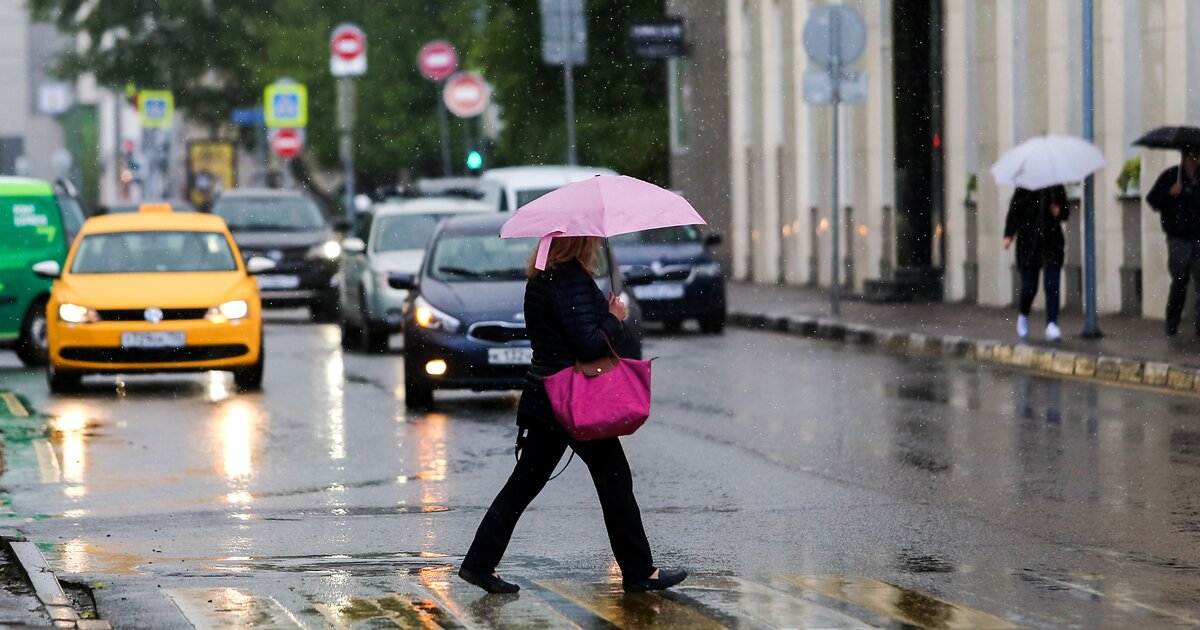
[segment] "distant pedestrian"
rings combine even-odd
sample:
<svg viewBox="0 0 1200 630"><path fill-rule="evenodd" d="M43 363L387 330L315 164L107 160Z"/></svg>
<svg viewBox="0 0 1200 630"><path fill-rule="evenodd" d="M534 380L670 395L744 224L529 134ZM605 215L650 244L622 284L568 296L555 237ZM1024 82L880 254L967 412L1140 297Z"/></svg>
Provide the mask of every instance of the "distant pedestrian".
<svg viewBox="0 0 1200 630"><path fill-rule="evenodd" d="M1178 331L1186 298L1189 277L1194 280L1197 299L1193 323L1196 333L1200 336L1200 171L1200 154L1193 152L1184 152L1180 166L1170 167L1161 174L1146 197L1146 202L1156 211L1160 213L1161 226L1167 238L1170 285L1166 308L1166 334L1173 337Z"/></svg>
<svg viewBox="0 0 1200 630"><path fill-rule="evenodd" d="M1038 290L1039 272L1045 289L1046 315L1046 340L1053 341L1061 340L1061 331L1057 323L1060 303L1060 279L1065 257L1065 236L1062 224L1070 217L1065 188L1061 185L1037 190L1017 188L1012 197L1005 224L1003 245L1007 251L1016 239L1016 261L1021 281L1017 327L1018 336L1023 339L1029 335L1029 314Z"/></svg>
<svg viewBox="0 0 1200 630"><path fill-rule="evenodd" d="M570 438L555 417L542 379L564 369L609 355L609 342L617 346L625 334L626 306L615 296L605 297L592 278L602 239L595 237L559 237L552 240L545 271L537 271L531 255L524 304L526 324L533 351L529 383L522 393L517 413L519 457L514 470L484 517L459 572L461 578L492 593L514 593L520 587L502 579L494 572L509 543L519 517L546 484L568 446L587 464L600 501L612 550L622 573L624 591L631 592L666 589L686 579L686 571L655 568L633 490L631 472L618 437L581 441ZM558 544L575 539L574 532L564 532Z"/></svg>

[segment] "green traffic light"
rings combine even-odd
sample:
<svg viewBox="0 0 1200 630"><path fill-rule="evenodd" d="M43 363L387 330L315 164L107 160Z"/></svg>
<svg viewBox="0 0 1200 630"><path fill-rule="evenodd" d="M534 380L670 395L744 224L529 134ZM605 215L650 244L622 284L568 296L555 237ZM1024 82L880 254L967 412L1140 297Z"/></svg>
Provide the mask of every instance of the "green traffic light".
<svg viewBox="0 0 1200 630"><path fill-rule="evenodd" d="M472 170L476 170L482 167L483 163L483 159L481 153L478 151L473 150L468 153L466 161L467 167Z"/></svg>

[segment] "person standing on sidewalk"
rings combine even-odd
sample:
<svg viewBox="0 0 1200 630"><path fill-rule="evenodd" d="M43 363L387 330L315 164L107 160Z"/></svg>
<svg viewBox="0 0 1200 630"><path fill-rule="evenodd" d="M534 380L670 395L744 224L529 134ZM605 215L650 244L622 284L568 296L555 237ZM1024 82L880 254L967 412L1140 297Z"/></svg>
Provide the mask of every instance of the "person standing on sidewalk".
<svg viewBox="0 0 1200 630"><path fill-rule="evenodd" d="M605 298L593 278L602 240L597 237L555 237L552 242L544 272L535 269L536 252L530 257L524 307L526 326L534 354L528 383L522 393L517 412L519 457L512 474L488 510L461 565L459 577L491 593L515 593L520 587L502 579L495 572L523 511L543 489L568 446L587 464L599 499L613 554L620 568L626 593L668 589L687 578L686 571L655 568L633 490L631 471L618 437L581 441L570 438L555 416L542 379L572 366L608 356L625 335L626 306L614 295ZM572 532L564 532L563 542L572 539Z"/></svg>
<svg viewBox="0 0 1200 630"><path fill-rule="evenodd" d="M1200 171L1200 151L1184 151L1180 166L1174 166L1162 172L1146 197L1146 202L1154 210L1160 213L1161 226L1167 237L1168 253L1168 269L1171 277L1166 310L1166 336L1174 336L1178 331L1186 299L1189 277L1194 280L1197 295L1196 310L1193 323L1196 333L1200 336Z"/></svg>
<svg viewBox="0 0 1200 630"><path fill-rule="evenodd" d="M1048 341L1061 340L1061 331L1057 324L1060 301L1059 293L1061 273L1065 258L1065 236L1062 225L1069 217L1066 190L1062 185L1036 190L1017 188L1012 197L1005 224L1003 246L1007 251L1016 239L1016 261L1021 281L1017 327L1018 336L1024 340L1029 335L1029 314L1038 290L1039 273L1041 274L1045 292L1047 326L1045 336Z"/></svg>

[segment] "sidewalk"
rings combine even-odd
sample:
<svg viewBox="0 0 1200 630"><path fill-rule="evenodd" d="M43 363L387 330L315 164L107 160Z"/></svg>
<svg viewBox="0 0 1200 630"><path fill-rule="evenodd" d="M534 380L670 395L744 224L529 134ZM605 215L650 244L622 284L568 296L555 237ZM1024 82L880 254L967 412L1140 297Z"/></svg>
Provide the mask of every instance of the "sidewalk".
<svg viewBox="0 0 1200 630"><path fill-rule="evenodd" d="M1037 311L1031 317L1031 338L1019 341L1015 332L1015 309L939 303L873 303L854 298L842 300L840 317L830 317L830 297L825 290L740 283L729 283L728 296L731 324L751 328L768 329L806 336L846 340L902 352L963 357L984 362L1004 364L1100 381L1117 381L1176 391L1200 392L1200 340L1187 325L1175 338L1166 338L1161 321L1113 315L1100 317L1099 326L1105 337L1089 341L1078 336L1084 322L1081 315L1063 313L1059 321L1065 339L1055 344L1043 341L1044 319Z"/></svg>

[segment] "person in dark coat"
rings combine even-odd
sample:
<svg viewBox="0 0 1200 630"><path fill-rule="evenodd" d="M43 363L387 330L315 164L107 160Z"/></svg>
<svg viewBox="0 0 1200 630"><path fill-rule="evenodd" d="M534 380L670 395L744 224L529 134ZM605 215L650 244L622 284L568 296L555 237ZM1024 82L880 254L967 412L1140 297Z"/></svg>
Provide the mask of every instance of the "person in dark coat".
<svg viewBox="0 0 1200 630"><path fill-rule="evenodd" d="M1197 298L1193 323L1196 333L1200 336L1200 171L1200 152L1185 152L1180 166L1171 167L1162 172L1146 197L1146 202L1154 210L1160 213L1161 226L1167 238L1168 252L1168 268L1171 278L1166 309L1166 334L1173 337L1178 331L1186 298L1189 278L1193 279Z"/></svg>
<svg viewBox="0 0 1200 630"><path fill-rule="evenodd" d="M1066 190L1060 185L1038 190L1017 188L1012 197L1004 228L1004 248L1008 250L1016 238L1016 261L1021 281L1017 327L1018 336L1023 339L1028 336L1030 311L1038 290L1039 273L1041 274L1046 294L1046 340L1057 341L1062 337L1057 323L1060 301L1059 291L1061 271L1065 258L1065 237L1062 225L1069 217Z"/></svg>
<svg viewBox="0 0 1200 630"><path fill-rule="evenodd" d="M528 382L521 396L517 413L519 454L515 469L486 513L458 573L465 580L492 593L513 593L520 587L502 579L494 572L506 549L520 515L545 486L566 449L571 448L588 467L600 501L613 553L622 573L624 591L631 592L666 589L684 580L687 574L681 570L673 571L655 568L634 494L630 469L618 437L577 442L569 436L556 419L542 379L576 364L606 357L625 336L626 306L615 296L605 297L591 276L602 240L595 237L559 237L552 240L545 271L535 270L531 255L524 307L526 326L534 354Z"/></svg>

